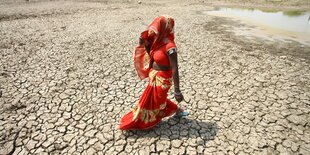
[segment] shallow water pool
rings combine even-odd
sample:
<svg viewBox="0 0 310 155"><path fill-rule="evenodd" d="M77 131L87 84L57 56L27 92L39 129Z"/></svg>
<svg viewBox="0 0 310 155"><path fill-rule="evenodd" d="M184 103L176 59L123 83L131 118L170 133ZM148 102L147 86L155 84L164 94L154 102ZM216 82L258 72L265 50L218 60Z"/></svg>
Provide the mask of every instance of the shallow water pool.
<svg viewBox="0 0 310 155"><path fill-rule="evenodd" d="M282 34L292 35L295 38L299 38L303 39L310 40L310 10L289 10L285 11L279 10L261 9L253 8L232 8L222 7L213 11L209 11L203 12L210 15L228 17L238 19L257 26L262 27L267 30L278 31L282 31Z"/></svg>

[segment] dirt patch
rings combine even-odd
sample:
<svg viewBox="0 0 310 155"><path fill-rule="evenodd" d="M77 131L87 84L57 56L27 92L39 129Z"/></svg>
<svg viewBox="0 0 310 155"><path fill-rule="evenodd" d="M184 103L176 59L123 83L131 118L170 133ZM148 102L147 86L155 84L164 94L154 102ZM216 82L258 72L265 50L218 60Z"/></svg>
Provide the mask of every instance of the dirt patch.
<svg viewBox="0 0 310 155"><path fill-rule="evenodd" d="M258 37L250 37L253 39L250 39L245 36L236 35L232 30L235 27L244 27L248 29L256 28L254 26L250 26L239 22L234 20L229 19L224 17L212 17L212 20L209 22L204 26L206 30L213 34L219 35L222 40L231 42L235 44L242 45L245 52L246 51L252 51L256 49L262 50L279 56L290 56L304 60L308 63L310 63L310 46L304 45L295 41L291 40L287 41L276 41L278 40L271 41L269 40L267 41Z"/></svg>

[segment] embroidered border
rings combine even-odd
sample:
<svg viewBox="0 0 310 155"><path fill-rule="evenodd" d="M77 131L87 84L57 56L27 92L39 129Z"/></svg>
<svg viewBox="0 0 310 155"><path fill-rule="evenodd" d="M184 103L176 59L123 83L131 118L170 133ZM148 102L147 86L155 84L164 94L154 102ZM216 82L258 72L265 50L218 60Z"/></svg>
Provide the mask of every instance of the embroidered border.
<svg viewBox="0 0 310 155"><path fill-rule="evenodd" d="M161 104L159 109L151 110L142 109L137 105L134 107L133 112L133 116L134 114L133 120L136 121L140 118L143 122L147 124L148 123L155 121L156 121L156 116L158 116L158 115L162 117L164 115L164 111L163 111L166 107L167 103L166 102L162 104Z"/></svg>

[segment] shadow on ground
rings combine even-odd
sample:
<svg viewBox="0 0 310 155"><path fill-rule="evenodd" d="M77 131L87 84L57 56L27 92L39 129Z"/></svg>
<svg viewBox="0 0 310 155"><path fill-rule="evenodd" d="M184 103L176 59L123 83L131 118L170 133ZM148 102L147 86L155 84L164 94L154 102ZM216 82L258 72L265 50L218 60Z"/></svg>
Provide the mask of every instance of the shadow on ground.
<svg viewBox="0 0 310 155"><path fill-rule="evenodd" d="M205 122L188 118L178 118L172 117L167 120L163 121L157 125L154 129L148 130L134 130L124 131L124 134L128 135L127 136L127 138L150 138L155 137L161 139L166 139L170 140L179 139L186 139L193 138L197 139L197 143L201 144L205 144L206 142L210 140L214 140L215 137L219 129L219 128L215 123L209 122Z"/></svg>

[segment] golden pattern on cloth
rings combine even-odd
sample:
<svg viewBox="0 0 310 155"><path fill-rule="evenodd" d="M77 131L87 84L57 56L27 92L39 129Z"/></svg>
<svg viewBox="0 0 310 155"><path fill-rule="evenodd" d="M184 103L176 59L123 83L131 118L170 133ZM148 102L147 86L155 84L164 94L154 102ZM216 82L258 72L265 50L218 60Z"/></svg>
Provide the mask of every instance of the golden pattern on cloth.
<svg viewBox="0 0 310 155"><path fill-rule="evenodd" d="M146 53L145 52L143 59L144 64L143 62L144 69L148 69L149 68L150 58L148 54Z"/></svg>
<svg viewBox="0 0 310 155"><path fill-rule="evenodd" d="M136 121L138 120L137 117L141 117L140 118L143 122L147 124L148 123L155 121L156 121L156 116L158 115L162 116L164 115L164 111L162 111L166 108L166 104L168 103L164 102L166 103L161 104L159 109L151 110L142 109L137 105L134 107L133 112L133 120Z"/></svg>
<svg viewBox="0 0 310 155"><path fill-rule="evenodd" d="M166 79L162 77L156 75L158 71L156 70L152 70L149 74L149 81L151 82L149 82L151 86L160 86L163 88L161 89L166 89L171 87L172 78Z"/></svg>

